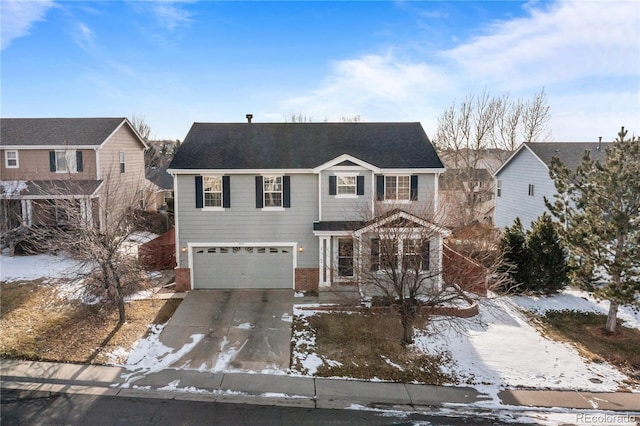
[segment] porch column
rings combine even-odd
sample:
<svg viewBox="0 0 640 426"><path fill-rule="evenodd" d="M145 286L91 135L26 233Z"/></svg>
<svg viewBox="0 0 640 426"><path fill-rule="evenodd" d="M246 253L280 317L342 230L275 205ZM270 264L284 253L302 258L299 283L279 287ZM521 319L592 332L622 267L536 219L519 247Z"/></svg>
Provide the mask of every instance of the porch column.
<svg viewBox="0 0 640 426"><path fill-rule="evenodd" d="M330 278L330 270L331 266L330 255L330 237L319 237L319 285L322 287L328 287L331 285Z"/></svg>
<svg viewBox="0 0 640 426"><path fill-rule="evenodd" d="M25 199L21 200L21 206L22 222L24 226L32 226L33 222L32 205L32 200L23 200Z"/></svg>

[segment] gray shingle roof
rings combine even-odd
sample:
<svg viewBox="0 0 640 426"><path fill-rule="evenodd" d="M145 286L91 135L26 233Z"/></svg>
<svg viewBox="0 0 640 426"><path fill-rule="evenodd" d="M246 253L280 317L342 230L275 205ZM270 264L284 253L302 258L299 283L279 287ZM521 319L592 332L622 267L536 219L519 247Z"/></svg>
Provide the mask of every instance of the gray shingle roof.
<svg viewBox="0 0 640 426"><path fill-rule="evenodd" d="M586 150L590 151L591 159L603 162L606 156L606 149L611 143L602 143L598 151L598 142L545 142L543 143L525 143L545 164L550 165L553 157L557 157L571 170L575 170L581 162Z"/></svg>
<svg viewBox="0 0 640 426"><path fill-rule="evenodd" d="M161 189L165 190L169 190L173 189L173 177L167 173L167 167L165 166L163 167L158 167L152 168L146 171L146 178L157 186Z"/></svg>
<svg viewBox="0 0 640 426"><path fill-rule="evenodd" d="M420 123L227 123L194 123L170 165L169 169L280 169L315 168L343 154L347 154L381 168L444 168Z"/></svg>
<svg viewBox="0 0 640 426"><path fill-rule="evenodd" d="M0 123L0 140L3 146L25 145L33 146L48 145L46 146L65 145L90 146L100 145L126 118L1 118Z"/></svg>

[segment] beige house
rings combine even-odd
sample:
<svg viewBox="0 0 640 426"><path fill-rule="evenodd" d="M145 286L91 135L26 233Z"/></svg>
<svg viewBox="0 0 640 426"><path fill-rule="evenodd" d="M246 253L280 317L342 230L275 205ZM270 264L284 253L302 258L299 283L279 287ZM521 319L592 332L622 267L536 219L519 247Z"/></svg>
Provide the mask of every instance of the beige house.
<svg viewBox="0 0 640 426"><path fill-rule="evenodd" d="M63 225L65 220L63 211L55 206L63 201L75 200L78 209L86 220L97 225L101 223L106 206L99 202L101 197L109 200L109 210L137 198L141 204L145 179L144 152L147 146L128 120L123 118L0 118L0 220L0 229L4 231L18 226L49 225Z"/></svg>

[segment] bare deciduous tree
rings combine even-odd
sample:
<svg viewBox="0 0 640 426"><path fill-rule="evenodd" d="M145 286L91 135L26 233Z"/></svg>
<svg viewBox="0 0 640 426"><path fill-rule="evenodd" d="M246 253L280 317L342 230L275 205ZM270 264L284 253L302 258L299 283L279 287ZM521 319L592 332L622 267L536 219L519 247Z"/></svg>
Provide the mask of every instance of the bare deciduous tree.
<svg viewBox="0 0 640 426"><path fill-rule="evenodd" d="M134 232L140 199L141 184L135 185L131 183L123 184L109 174L103 180L96 198L75 196L77 180L55 181L57 193L51 193L51 188L47 188L53 199L40 212L40 216L47 216L50 222L49 226L33 227L33 237L48 241L50 249L67 253L79 263L75 273L77 279L85 279L85 291L95 294L95 285L99 284L106 301L116 304L119 315L119 326L125 322L125 297L128 286L141 281L141 270L138 265L136 253L131 253L126 244Z"/></svg>
<svg viewBox="0 0 640 426"><path fill-rule="evenodd" d="M449 226L463 226L472 222L484 220L491 208L494 192L492 174L506 158L507 154L515 149L519 143L550 139L548 124L550 116L544 88L529 101L513 100L507 95L493 97L486 91L479 95L468 95L460 104L454 103L439 116L434 144L448 169L441 182L441 187L445 192L443 202L449 205L450 210L459 212L458 217L448 223Z"/></svg>
<svg viewBox="0 0 640 426"><path fill-rule="evenodd" d="M458 288L449 286L443 281L442 268L442 249L443 237L448 235L448 231L434 223L436 215L433 208L426 207L418 212L408 212L390 204L379 203L376 207L376 217L368 216L365 226L353 231L354 245L357 255L351 256L339 249L339 268L348 268L341 273L348 273L351 267L358 280L361 292L366 297L377 297L394 307L399 316L403 328L402 345L408 345L413 343L414 324L422 308L463 299L467 296ZM356 259L355 264L340 264L341 258Z"/></svg>

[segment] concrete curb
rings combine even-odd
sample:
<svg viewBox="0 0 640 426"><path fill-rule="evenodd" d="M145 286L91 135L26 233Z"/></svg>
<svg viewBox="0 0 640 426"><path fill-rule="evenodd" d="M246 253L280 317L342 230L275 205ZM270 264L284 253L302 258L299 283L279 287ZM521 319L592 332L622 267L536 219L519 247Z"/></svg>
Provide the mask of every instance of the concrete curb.
<svg viewBox="0 0 640 426"><path fill-rule="evenodd" d="M239 373L215 373L169 369L141 376L127 383L122 375L130 372L120 367L9 360L1 360L0 365L0 388L62 393L72 393L133 398L149 398L313 408L345 409L360 406L365 408L423 412L436 407L460 407L472 404L479 409L491 409L483 403L499 404L489 396L469 387L439 386L292 376ZM537 390L503 390L497 395L504 408L519 410L555 407L582 410L602 410L618 412L640 412L640 395L636 393L607 393Z"/></svg>

